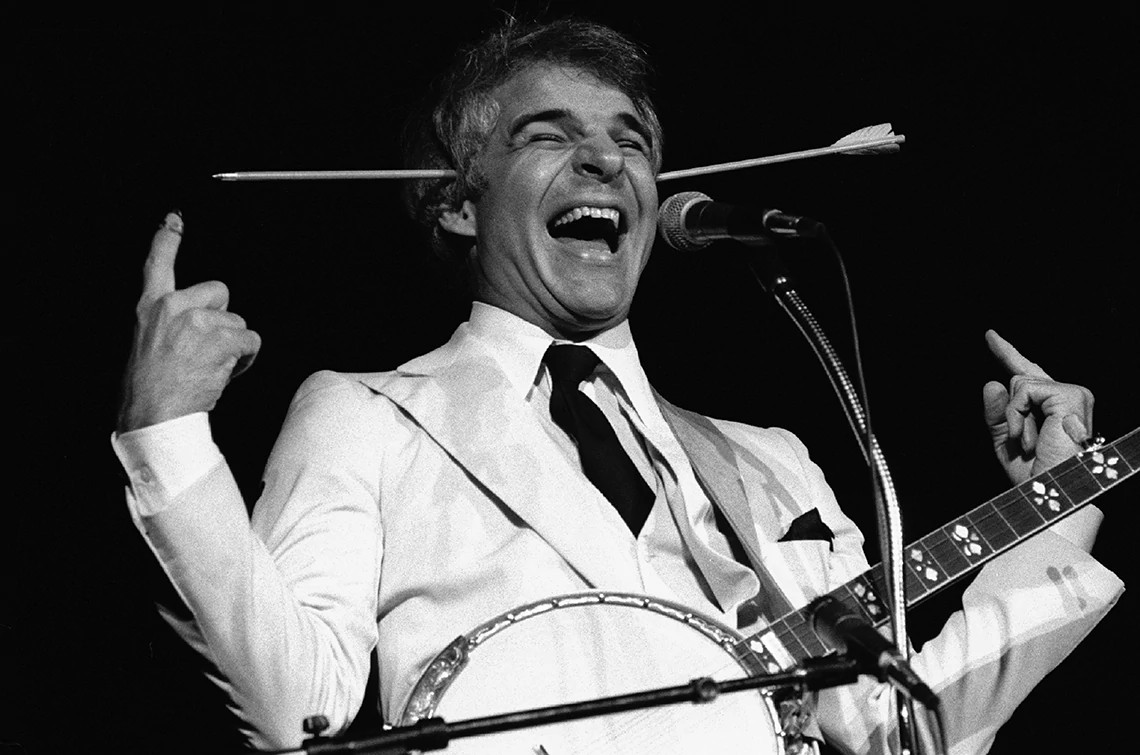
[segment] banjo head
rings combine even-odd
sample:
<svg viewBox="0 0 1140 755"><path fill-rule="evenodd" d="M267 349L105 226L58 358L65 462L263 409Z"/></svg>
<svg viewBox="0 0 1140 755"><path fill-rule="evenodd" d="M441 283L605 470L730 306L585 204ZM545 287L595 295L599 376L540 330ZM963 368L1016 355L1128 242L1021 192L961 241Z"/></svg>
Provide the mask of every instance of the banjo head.
<svg viewBox="0 0 1140 755"><path fill-rule="evenodd" d="M455 640L429 664L409 698L398 724L405 726L436 715L452 722L682 685L702 676L721 681L766 673L735 631L680 604L641 595L606 592L584 592L529 603L494 618ZM446 749L465 755L544 755L599 753L629 755L706 752L784 753L774 702L769 694L756 690L726 694L704 704L680 703L453 740Z"/></svg>

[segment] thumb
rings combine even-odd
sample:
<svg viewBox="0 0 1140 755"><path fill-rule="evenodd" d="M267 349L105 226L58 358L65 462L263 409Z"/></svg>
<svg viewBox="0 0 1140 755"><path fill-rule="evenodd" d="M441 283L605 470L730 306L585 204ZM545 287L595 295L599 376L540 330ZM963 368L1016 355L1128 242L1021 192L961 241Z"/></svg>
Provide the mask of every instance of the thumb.
<svg viewBox="0 0 1140 755"><path fill-rule="evenodd" d="M992 433L1006 420L1006 411L1009 401L1008 391L1002 383L995 381L988 381L983 388L983 403L985 420Z"/></svg>

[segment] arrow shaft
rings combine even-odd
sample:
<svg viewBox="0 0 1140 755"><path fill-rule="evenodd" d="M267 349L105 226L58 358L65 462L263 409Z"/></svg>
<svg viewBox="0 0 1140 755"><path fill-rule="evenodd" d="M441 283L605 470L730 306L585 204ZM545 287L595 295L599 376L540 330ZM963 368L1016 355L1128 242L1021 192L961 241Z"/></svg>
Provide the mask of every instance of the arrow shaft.
<svg viewBox="0 0 1140 755"><path fill-rule="evenodd" d="M819 156L872 148L905 142L905 135L893 135L891 136L849 144L836 145L738 161L661 173L657 178L658 182L714 173L723 172Z"/></svg>
<svg viewBox="0 0 1140 755"><path fill-rule="evenodd" d="M428 179L451 178L455 176L454 170L426 169L406 170L355 170L333 171L262 171L236 172L215 174L214 177L224 181L316 180L369 179ZM657 178L658 182L709 174L724 172L832 154L865 150L904 142L906 137L901 134L847 144L841 144L762 157L661 173Z"/></svg>

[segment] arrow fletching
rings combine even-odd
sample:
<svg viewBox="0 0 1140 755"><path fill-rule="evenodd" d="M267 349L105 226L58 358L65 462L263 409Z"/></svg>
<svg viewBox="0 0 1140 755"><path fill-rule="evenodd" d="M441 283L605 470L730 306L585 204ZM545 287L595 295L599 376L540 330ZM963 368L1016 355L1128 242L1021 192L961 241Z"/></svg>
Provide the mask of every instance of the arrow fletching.
<svg viewBox="0 0 1140 755"><path fill-rule="evenodd" d="M887 137L895 137L891 123L885 123L866 127L855 131L845 136L833 143L833 147L849 147L838 154L863 155L881 154L896 152L900 150L899 142L904 138L899 136L897 141L883 142Z"/></svg>
<svg viewBox="0 0 1140 755"><path fill-rule="evenodd" d="M891 124L885 123L860 129L845 136L830 146L738 161L661 173L658 177L658 182L707 174L724 172L832 154L853 154L862 155L885 154L898 151L900 143L906 140L904 135L894 135Z"/></svg>

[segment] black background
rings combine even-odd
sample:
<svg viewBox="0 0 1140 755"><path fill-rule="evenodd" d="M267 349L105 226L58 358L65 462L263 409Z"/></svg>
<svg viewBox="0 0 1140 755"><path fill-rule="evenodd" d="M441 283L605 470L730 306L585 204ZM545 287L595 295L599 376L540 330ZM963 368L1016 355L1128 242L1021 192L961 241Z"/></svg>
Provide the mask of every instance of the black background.
<svg viewBox="0 0 1140 755"><path fill-rule="evenodd" d="M153 567L126 514L109 438L144 257L152 230L172 206L183 210L188 227L177 268L180 285L217 277L231 286L232 304L265 339L256 366L228 389L211 422L243 486L252 492L293 390L313 370L386 370L446 339L467 303L441 286L390 182L219 183L210 174L233 170L398 168L397 133L404 114L451 51L501 15L506 3L474 3L465 9L279 5L272 10L222 10L193 6L112 17L83 11L11 19L9 202L14 221L8 258L8 345L14 492L7 502L3 610L4 723L0 739L15 752L54 752L89 746L128 752L210 752L231 742L219 703L154 617ZM994 327L1059 379L1088 384L1097 394L1097 429L1112 439L1138 424L1135 205L1135 9L1125 3L1032 13L1001 2L924 12L884 6L709 4L665 13L659 3L551 3L551 12L575 10L629 32L647 45L659 68L658 107L666 128L666 171L827 145L856 128L887 121L908 138L899 154L879 157L834 156L662 184L661 195L694 188L723 201L779 207L823 220L843 255L852 285L873 419L914 539L1005 489L979 415L981 384L1001 374L983 344L984 329ZM659 243L634 305L632 320L648 374L667 399L710 415L791 428L807 442L844 503L877 544L864 467L835 395L801 336L731 254L715 250L683 257ZM1000 735L994 752L1063 751L1099 746L1131 713L1133 599L1128 595L1071 658L1043 683ZM810 245L787 254L801 292L851 367L851 340L835 260ZM1127 573L1136 488L1133 483L1100 499L1108 515L1096 552L1111 569ZM953 591L913 611L910 626L919 641L931 635L957 597Z"/></svg>

